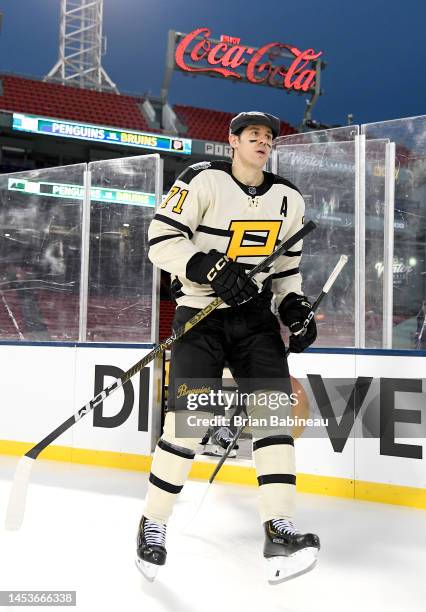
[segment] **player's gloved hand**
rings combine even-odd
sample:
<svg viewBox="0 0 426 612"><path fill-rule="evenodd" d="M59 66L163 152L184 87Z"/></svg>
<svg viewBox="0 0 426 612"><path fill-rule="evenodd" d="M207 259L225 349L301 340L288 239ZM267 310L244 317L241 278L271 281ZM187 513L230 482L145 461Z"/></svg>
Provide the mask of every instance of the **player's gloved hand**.
<svg viewBox="0 0 426 612"><path fill-rule="evenodd" d="M303 330L303 325L312 310L312 306L306 296L302 296L295 293L289 293L282 301L278 309L281 320L287 326L291 332L289 346L291 352L297 353L301 353L313 343L317 336L317 330L314 316L310 321L304 333Z"/></svg>
<svg viewBox="0 0 426 612"><path fill-rule="evenodd" d="M249 278L245 270L244 266L232 260L227 256L216 251L211 251L207 254L203 253L197 253L188 261L186 271L186 278L193 282L201 284L210 284L217 296L221 298L225 303L231 306L238 306L257 295L261 288L255 281Z"/></svg>

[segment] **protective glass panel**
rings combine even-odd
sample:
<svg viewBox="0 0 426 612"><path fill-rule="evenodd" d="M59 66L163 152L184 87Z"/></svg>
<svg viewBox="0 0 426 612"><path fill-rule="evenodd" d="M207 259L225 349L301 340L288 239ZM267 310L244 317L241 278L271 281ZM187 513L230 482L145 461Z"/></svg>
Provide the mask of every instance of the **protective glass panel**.
<svg viewBox="0 0 426 612"><path fill-rule="evenodd" d="M426 116L416 117L365 125L361 128L367 139L387 138L396 144L394 247L393 274L393 348L418 349L426 349L425 315L426 305Z"/></svg>
<svg viewBox="0 0 426 612"><path fill-rule="evenodd" d="M365 259L366 278L365 283L365 347L370 348L381 348L383 344L383 283L384 261L384 218L385 196L386 150L387 140L367 140L365 144Z"/></svg>
<svg viewBox="0 0 426 612"><path fill-rule="evenodd" d="M295 184L303 195L306 205L306 219L313 219L317 224L317 229L305 238L301 266L304 291L311 299L315 299L342 254L349 255L349 260L334 285L329 295L325 297L316 314L318 337L315 347L326 347L353 346L355 341L355 331L354 320L355 315L354 272L355 236L355 142L340 141L341 130L328 130L330 141L325 141L325 132L315 132L298 135L305 142L301 144L294 144L294 136L279 138L276 144L277 172ZM356 133L355 126L349 126L350 130L352 134ZM332 133L337 131L337 137Z"/></svg>
<svg viewBox="0 0 426 612"><path fill-rule="evenodd" d="M85 164L0 175L0 338L9 340L50 341L78 340L81 238L81 217Z"/></svg>
<svg viewBox="0 0 426 612"><path fill-rule="evenodd" d="M350 125L341 127L324 130L320 130L311 132L306 132L280 137L274 141L274 146L279 146L282 144L290 145L303 144L326 143L335 142L345 142L354 141L355 137L359 132L359 125Z"/></svg>
<svg viewBox="0 0 426 612"><path fill-rule="evenodd" d="M89 281L87 324L87 341L150 342L152 315L157 297L153 300L153 267L147 256L148 250L148 227L154 214L156 202L156 183L158 186L159 155L148 155L89 163L91 178L91 199Z"/></svg>

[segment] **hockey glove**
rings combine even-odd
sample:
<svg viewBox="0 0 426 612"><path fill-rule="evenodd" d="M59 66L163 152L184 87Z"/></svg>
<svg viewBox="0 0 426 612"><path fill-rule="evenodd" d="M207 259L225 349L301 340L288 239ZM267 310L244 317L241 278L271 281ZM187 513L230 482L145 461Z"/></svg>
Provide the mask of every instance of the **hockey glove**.
<svg viewBox="0 0 426 612"><path fill-rule="evenodd" d="M186 278L193 282L201 284L210 284L217 296L230 306L237 306L242 304L258 294L260 288L255 281L248 277L243 265L233 261L227 256L216 251L211 251L207 254L203 253L197 253L188 261L186 271Z"/></svg>
<svg viewBox="0 0 426 612"><path fill-rule="evenodd" d="M281 320L287 326L291 332L289 346L291 352L296 353L301 353L315 341L317 334L315 319L312 317L305 331L295 335L303 329L304 322L308 317L311 311L312 307L310 303L306 297L293 293L289 293L282 301L278 309Z"/></svg>

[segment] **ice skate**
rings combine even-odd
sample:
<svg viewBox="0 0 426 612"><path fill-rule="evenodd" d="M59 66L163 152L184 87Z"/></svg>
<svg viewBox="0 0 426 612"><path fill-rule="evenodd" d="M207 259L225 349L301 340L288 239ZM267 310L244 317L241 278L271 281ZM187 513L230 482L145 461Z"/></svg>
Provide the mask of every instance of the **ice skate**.
<svg viewBox="0 0 426 612"><path fill-rule="evenodd" d="M137 556L135 561L138 568L148 581L153 582L160 567L165 564L167 553L165 546L166 530L166 525L146 518L142 516L137 537Z"/></svg>
<svg viewBox="0 0 426 612"><path fill-rule="evenodd" d="M320 546L320 541L318 536L312 533L302 534L297 530L291 522L283 519L276 519L264 522L265 534L264 555L265 559L268 583L272 584L276 584L291 578L293 578L313 569L316 563Z"/></svg>
<svg viewBox="0 0 426 612"><path fill-rule="evenodd" d="M213 434L213 429L214 428L210 427L202 439L199 444L203 447L203 455L206 448L206 447L209 443L212 432Z"/></svg>
<svg viewBox="0 0 426 612"><path fill-rule="evenodd" d="M223 456L232 440L234 435L232 431L229 427L223 426L213 430L210 437L206 443L204 437L204 449L203 454L213 456ZM230 453L228 458L234 458L237 456L238 444L236 444Z"/></svg>

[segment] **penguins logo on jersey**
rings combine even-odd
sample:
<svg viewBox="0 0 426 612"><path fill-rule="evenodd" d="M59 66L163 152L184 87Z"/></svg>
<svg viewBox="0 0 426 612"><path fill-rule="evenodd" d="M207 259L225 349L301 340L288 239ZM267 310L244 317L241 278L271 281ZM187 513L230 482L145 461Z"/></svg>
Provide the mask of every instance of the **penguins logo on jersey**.
<svg viewBox="0 0 426 612"><path fill-rule="evenodd" d="M277 241L282 223L282 220L257 220L253 221L243 220L233 220L230 224L229 229L232 233L226 253L229 258L235 261L238 257L257 256L269 256L273 251ZM263 244L256 244L244 245L243 243L247 238L247 232L263 232Z"/></svg>

